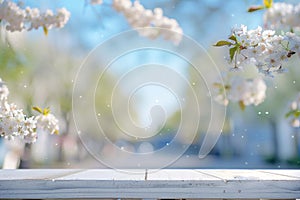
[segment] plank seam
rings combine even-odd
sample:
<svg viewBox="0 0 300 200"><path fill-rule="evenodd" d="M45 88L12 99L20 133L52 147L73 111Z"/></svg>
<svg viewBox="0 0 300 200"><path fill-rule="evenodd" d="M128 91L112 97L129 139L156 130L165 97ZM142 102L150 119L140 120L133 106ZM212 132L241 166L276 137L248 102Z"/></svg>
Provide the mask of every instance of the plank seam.
<svg viewBox="0 0 300 200"><path fill-rule="evenodd" d="M219 179L225 182L226 183L229 181L226 179L224 179L218 176L214 175L201 171L194 170L197 172L208 176L209 176Z"/></svg>
<svg viewBox="0 0 300 200"><path fill-rule="evenodd" d="M300 179L300 177L288 175L276 173L277 172L263 171L259 171L261 172L269 174L277 175L287 177L293 178Z"/></svg>

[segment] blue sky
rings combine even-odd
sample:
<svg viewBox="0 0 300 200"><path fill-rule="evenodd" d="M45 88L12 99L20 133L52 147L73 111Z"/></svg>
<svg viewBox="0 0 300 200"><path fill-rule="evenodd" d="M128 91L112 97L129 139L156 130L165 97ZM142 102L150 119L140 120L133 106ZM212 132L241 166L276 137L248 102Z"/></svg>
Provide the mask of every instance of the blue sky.
<svg viewBox="0 0 300 200"><path fill-rule="evenodd" d="M166 16L176 19L184 30L184 33L206 46L208 46L218 38L228 35L232 26L236 24L246 24L251 27L255 27L262 22L262 12L254 13L250 14L246 12L247 8L254 3L259 3L260 1L243 0L239 1L233 0L229 1L217 0L185 0L177 1L169 0L151 1L141 0L140 2L147 8L152 9L161 6ZM72 12L70 23L66 26L66 31L71 31L75 41L76 40L80 40L84 48L92 48L101 42L115 34L131 29L122 15L114 11L111 7L111 0L104 0L104 4L100 6L85 5L85 0L77 0L75 4L73 0L60 0L42 1L28 0L24 3L33 7L39 7L43 9L49 8L56 9L54 8L65 7ZM176 6L173 2L179 2Z"/></svg>
<svg viewBox="0 0 300 200"><path fill-rule="evenodd" d="M262 25L262 16L263 12L247 13L246 11L249 6L255 4L260 4L262 1L244 0L239 1L233 0L228 1L220 0L180 0L182 1L167 0L153 1L141 0L140 2L147 8L152 9L156 7L162 7L166 16L177 19L185 34L193 39L208 49L218 40L225 38L229 35L231 27L236 25L245 24L252 28ZM28 0L23 2L33 7L40 7L42 10L48 8L57 9L55 8L66 7L71 13L71 18L65 29L51 32L49 38L52 39L54 44L62 46L61 41L54 41L59 37L62 32L68 35L68 48L77 53L84 55L103 42L117 34L130 29L124 17L111 8L111 0L104 0L104 4L100 6L93 6L85 4L85 0L77 0L75 4L73 0L54 0L44 1ZM129 56L123 63L122 68L115 67L114 72L118 78L121 74L140 64L154 61L171 66L180 73L187 75L187 64L173 57L167 56L161 56L159 52L155 53L144 52L144 55L140 53L136 53ZM155 86L144 87L144 90L140 93L141 98L138 105L141 112L141 116L144 116L142 123L149 123L147 114L153 105L158 104L165 105L167 110L171 111L178 108L176 100L172 95L165 95L164 90ZM176 6L173 2L177 2Z"/></svg>
<svg viewBox="0 0 300 200"><path fill-rule="evenodd" d="M210 48L213 43L217 40L226 37L230 32L232 26L243 23L250 25L261 24L261 13L249 14L245 12L249 3L245 1L226 1L226 4L223 0L181 1L175 5L172 0L165 0L161 1L140 1L147 8L152 9L156 7L162 7L166 16L177 19L185 34L193 39L206 48ZM130 29L124 17L111 8L111 1L104 1L104 5L96 6L85 5L83 0L78 4L74 4L73 1L67 0L57 0L50 3L52 8L64 6L71 11L72 15L69 23L66 27L64 31L71 33L75 48L83 52L88 52L103 42L117 34ZM151 123L150 111L153 106L160 105L165 109L167 115L171 115L175 111L181 108L175 96L164 88L159 87L156 85L148 85L137 91L135 98L136 106L139 112L141 124L146 126ZM154 62L170 66L180 74L188 77L188 64L175 57L159 52L148 52L144 51L142 52L134 53L121 60L122 65L118 65L118 62L115 63L117 67L112 67L112 72L119 78L123 74L144 63ZM184 93L184 89L178 84L176 93ZM46 3L45 7L50 6ZM127 90L124 85L124 90Z"/></svg>

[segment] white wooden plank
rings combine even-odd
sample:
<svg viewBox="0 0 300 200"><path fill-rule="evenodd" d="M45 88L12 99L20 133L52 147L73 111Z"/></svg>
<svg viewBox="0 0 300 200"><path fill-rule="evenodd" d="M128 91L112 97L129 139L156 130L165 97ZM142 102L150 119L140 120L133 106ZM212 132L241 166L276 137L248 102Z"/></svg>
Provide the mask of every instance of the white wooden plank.
<svg viewBox="0 0 300 200"><path fill-rule="evenodd" d="M268 170L261 172L250 170L162 170L157 172L149 171L147 180L143 179L143 174L134 175L112 170L64 170L59 174L59 170L5 170L0 172L0 198L39 198L43 199L48 198L148 198L247 198L282 198L300 198L300 179L265 173L265 171L272 172ZM257 174L265 174L261 177L257 177ZM7 171L9 171L9 176L5 175ZM25 177L26 172L30 178ZM222 179L217 178L219 175ZM228 181L224 181L225 177Z"/></svg>
<svg viewBox="0 0 300 200"><path fill-rule="evenodd" d="M218 181L195 182L183 181L177 181L173 182L167 181L145 181L141 182L125 181L91 181L87 182L72 180L74 181L52 181L48 180L44 181L27 182L21 181L12 185L7 182L5 186L1 184L0 196L3 198L299 198L299 183L293 183L285 181L281 181L274 185L273 181L268 181L264 183L255 181L242 183L236 182L230 182L226 183Z"/></svg>
<svg viewBox="0 0 300 200"><path fill-rule="evenodd" d="M17 180L36 179L38 180L43 179L50 179L50 180L64 176L76 173L83 171L84 170L76 169L51 169L53 170L45 169L41 169L37 170L33 169L20 170L6 169L4 170L0 170L0 180Z"/></svg>
<svg viewBox="0 0 300 200"><path fill-rule="evenodd" d="M262 172L270 174L274 174L283 176L294 177L300 179L300 170L269 170L267 171L263 170L259 170Z"/></svg>
<svg viewBox="0 0 300 200"><path fill-rule="evenodd" d="M284 173L283 170L281 175L275 173L265 173L267 172L269 171L252 170L204 170L206 171L202 171L202 173L206 173L208 175L214 176L224 180L226 181L233 180L272 180L276 181L281 180L299 180L299 178L298 177L288 176L283 176ZM272 172L272 170L268 170L270 171L269 172Z"/></svg>
<svg viewBox="0 0 300 200"><path fill-rule="evenodd" d="M148 176L147 180L221 180L221 179L216 177L201 173L201 171L193 170L188 170L180 169L178 170L167 169L163 170L149 170L148 172Z"/></svg>
<svg viewBox="0 0 300 200"><path fill-rule="evenodd" d="M125 170L119 170L103 169L99 170L95 169L91 169L89 170L85 170L78 173L73 174L64 176L56 179L54 180L144 180L145 178L145 170L138 169L136 170L131 169Z"/></svg>

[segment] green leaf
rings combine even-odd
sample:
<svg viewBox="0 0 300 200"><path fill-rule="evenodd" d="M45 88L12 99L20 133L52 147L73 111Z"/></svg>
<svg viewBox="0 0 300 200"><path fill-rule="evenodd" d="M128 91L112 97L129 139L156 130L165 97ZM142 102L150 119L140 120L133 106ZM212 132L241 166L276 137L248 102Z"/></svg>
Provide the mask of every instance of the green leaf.
<svg viewBox="0 0 300 200"><path fill-rule="evenodd" d="M43 30L45 35L47 36L48 35L48 31L47 27L43 26Z"/></svg>
<svg viewBox="0 0 300 200"><path fill-rule="evenodd" d="M249 12L253 12L264 9L266 7L264 6L251 6L250 9L249 7L247 11Z"/></svg>
<svg viewBox="0 0 300 200"><path fill-rule="evenodd" d="M268 8L272 7L273 1L274 0L263 0L263 3L266 8Z"/></svg>
<svg viewBox="0 0 300 200"><path fill-rule="evenodd" d="M293 116L297 118L298 117L300 117L300 110L293 110L289 111L289 112L285 114L286 119L287 118L293 115Z"/></svg>
<svg viewBox="0 0 300 200"><path fill-rule="evenodd" d="M43 111L40 107L36 106L32 107L32 109L42 114L43 112Z"/></svg>
<svg viewBox="0 0 300 200"><path fill-rule="evenodd" d="M223 40L219 41L215 44L212 46L218 46L216 47L224 46L229 45L227 46L233 45L231 42Z"/></svg>
<svg viewBox="0 0 300 200"><path fill-rule="evenodd" d="M242 111L244 111L246 107L244 103L242 102L244 101L239 101L239 105Z"/></svg>
<svg viewBox="0 0 300 200"><path fill-rule="evenodd" d="M48 108L44 108L43 113L42 111L43 115L48 115L50 113L50 109Z"/></svg>
<svg viewBox="0 0 300 200"><path fill-rule="evenodd" d="M293 114L294 110L290 111L289 112L285 114L286 119L287 118Z"/></svg>
<svg viewBox="0 0 300 200"><path fill-rule="evenodd" d="M300 115L300 110L296 110L294 114L294 117L298 118Z"/></svg>
<svg viewBox="0 0 300 200"><path fill-rule="evenodd" d="M214 86L218 88L222 87L222 84L220 83L213 83L213 87Z"/></svg>
<svg viewBox="0 0 300 200"><path fill-rule="evenodd" d="M235 35L231 35L228 39L232 40L236 42L237 42L237 39Z"/></svg>
<svg viewBox="0 0 300 200"><path fill-rule="evenodd" d="M238 45L235 46L229 49L230 59L230 61L232 61L236 52L238 48Z"/></svg>
<svg viewBox="0 0 300 200"><path fill-rule="evenodd" d="M227 90L231 89L231 86L229 85L224 85L225 90Z"/></svg>

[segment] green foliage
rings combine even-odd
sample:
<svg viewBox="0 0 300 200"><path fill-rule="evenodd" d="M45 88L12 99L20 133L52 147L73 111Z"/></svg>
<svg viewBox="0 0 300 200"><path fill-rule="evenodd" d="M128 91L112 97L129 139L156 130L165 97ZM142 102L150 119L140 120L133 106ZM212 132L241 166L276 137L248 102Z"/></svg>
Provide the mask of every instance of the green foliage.
<svg viewBox="0 0 300 200"><path fill-rule="evenodd" d="M220 40L222 41L218 41L215 45L212 46L218 46L216 47L223 46L229 45L227 46L233 45L231 42L223 40Z"/></svg>
<svg viewBox="0 0 300 200"><path fill-rule="evenodd" d="M243 101L239 101L239 106L242 111L244 111L246 107L246 106Z"/></svg>
<svg viewBox="0 0 300 200"><path fill-rule="evenodd" d="M228 39L233 41L234 42L230 42L225 40L222 40L218 41L216 44L212 45L218 47L227 46L234 46L229 49L230 61L232 61L235 55L240 48L242 46L238 43L237 38L235 35L231 35Z"/></svg>
<svg viewBox="0 0 300 200"><path fill-rule="evenodd" d="M48 115L50 113L50 109L48 108L41 109L40 107L36 106L35 106L31 108L41 114L46 115Z"/></svg>
<svg viewBox="0 0 300 200"><path fill-rule="evenodd" d="M232 61L237 51L239 46L237 45L235 45L235 46L229 49L230 61Z"/></svg>
<svg viewBox="0 0 300 200"><path fill-rule="evenodd" d="M27 59L20 53L16 53L9 43L0 42L0 64L1 78L5 81L14 80L14 81L19 79L26 73L28 69L25 66L26 61L27 63Z"/></svg>
<svg viewBox="0 0 300 200"><path fill-rule="evenodd" d="M43 112L43 111L40 107L36 106L32 107L32 109L36 111L37 111L37 112L42 114Z"/></svg>
<svg viewBox="0 0 300 200"><path fill-rule="evenodd" d="M13 100L17 99L25 104L24 111L29 115L31 115L32 99L32 88L27 86L30 86L32 81L33 71L35 65L32 62L32 58L33 54L25 48L17 48L13 46L10 42L10 40L6 34L2 35L1 32L2 39L0 42L0 67L1 77L8 87L11 92L9 98ZM21 84L26 82L26 90L24 90L25 85Z"/></svg>
<svg viewBox="0 0 300 200"><path fill-rule="evenodd" d="M43 115L48 115L50 113L50 109L48 108L44 108L43 111Z"/></svg>
<svg viewBox="0 0 300 200"><path fill-rule="evenodd" d="M231 35L228 39L229 39L235 42L236 43L237 43L237 39L235 35Z"/></svg>
<svg viewBox="0 0 300 200"><path fill-rule="evenodd" d="M268 8L272 7L273 1L274 0L263 0L264 5L267 9Z"/></svg>
<svg viewBox="0 0 300 200"><path fill-rule="evenodd" d="M294 156L294 157L287 159L287 162L288 164L300 167L300 157L298 156Z"/></svg>
<svg viewBox="0 0 300 200"><path fill-rule="evenodd" d="M287 118L291 116L292 116L296 118L300 117L300 110L293 110L289 111L288 113L286 113L285 117Z"/></svg>
<svg viewBox="0 0 300 200"><path fill-rule="evenodd" d="M254 12L260 10L271 8L273 4L273 0L263 0L263 5L257 5L251 6L248 10L248 12Z"/></svg>
<svg viewBox="0 0 300 200"><path fill-rule="evenodd" d="M219 93L223 93L227 91L228 89L229 91L231 87L229 86L231 85L225 85L227 84L224 85L220 83L214 83L213 86L219 89Z"/></svg>
<svg viewBox="0 0 300 200"><path fill-rule="evenodd" d="M252 6L246 11L251 12L253 12L264 9L266 8L263 6Z"/></svg>
<svg viewBox="0 0 300 200"><path fill-rule="evenodd" d="M47 36L48 35L48 31L47 27L43 26L43 30L45 35Z"/></svg>

